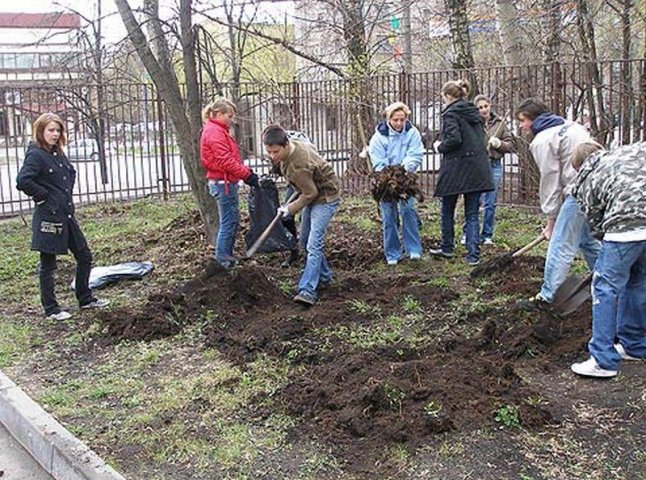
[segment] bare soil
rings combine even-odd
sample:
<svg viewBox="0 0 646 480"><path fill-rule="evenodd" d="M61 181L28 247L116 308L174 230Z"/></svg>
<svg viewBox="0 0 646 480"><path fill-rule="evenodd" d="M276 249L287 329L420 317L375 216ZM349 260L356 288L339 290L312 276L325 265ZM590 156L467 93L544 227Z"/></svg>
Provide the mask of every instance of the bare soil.
<svg viewBox="0 0 646 480"><path fill-rule="evenodd" d="M507 269L476 288L483 307L471 310L460 300L477 285L467 275L446 287L434 282L441 261L429 259L387 270L383 265L379 236L342 222L333 223L326 247L336 281L322 289L318 304L309 310L292 302L289 287L296 285L299 268L279 269L280 255L259 256L226 274L208 269L202 251L191 252L189 247L199 243L195 217L184 220L148 242L174 242L173 234L185 248L182 261L194 265L194 276L187 281L151 292L142 308L99 312L105 326L103 344L125 340L144 341L175 335L187 325L211 315L202 330L205 344L222 352L231 361L243 366L261 354L283 358L299 367L286 386L275 395L273 405L302 420L292 433L293 438L315 438L326 442L346 469L363 478L384 478L394 473L378 463L386 447L403 444L412 449L433 444L448 434L462 436L477 431L498 429L494 413L504 406L516 406L523 429L537 432L562 422L572 404L528 401L546 396L546 377L566 370L572 360L583 357L590 332L590 305L565 319L543 313L529 314L518 309L513 301L495 301L502 296L521 298L536 293L543 261L540 257L520 257ZM361 349L342 335L330 335L339 328L355 329L381 322L390 316L404 318L411 326L411 333L389 343ZM405 311L401 303L405 297L419 302L420 311ZM427 334L425 342L412 341L414 328ZM621 404L622 393L616 393L616 406ZM494 250L486 254L491 256L505 252ZM371 309L360 309L356 305L370 305Z"/></svg>

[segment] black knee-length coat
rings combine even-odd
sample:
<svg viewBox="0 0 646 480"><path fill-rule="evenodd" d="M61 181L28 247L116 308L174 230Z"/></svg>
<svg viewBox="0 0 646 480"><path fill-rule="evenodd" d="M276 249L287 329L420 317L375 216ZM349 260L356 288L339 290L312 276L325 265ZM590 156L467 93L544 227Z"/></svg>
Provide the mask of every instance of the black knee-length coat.
<svg viewBox="0 0 646 480"><path fill-rule="evenodd" d="M63 153L42 148L33 143L28 147L23 165L17 177L17 189L31 197L36 204L32 222L32 238L31 249L45 253L66 254L71 241L78 249L86 248L87 244L74 216L75 209L72 194L75 183L76 173L75 169Z"/></svg>
<svg viewBox="0 0 646 480"><path fill-rule="evenodd" d="M459 99L448 105L442 113L441 142L437 149L442 155L438 181L433 195L438 196L444 196L467 193L492 191L495 187L485 142L485 135L484 126L477 109L473 104L463 99Z"/></svg>

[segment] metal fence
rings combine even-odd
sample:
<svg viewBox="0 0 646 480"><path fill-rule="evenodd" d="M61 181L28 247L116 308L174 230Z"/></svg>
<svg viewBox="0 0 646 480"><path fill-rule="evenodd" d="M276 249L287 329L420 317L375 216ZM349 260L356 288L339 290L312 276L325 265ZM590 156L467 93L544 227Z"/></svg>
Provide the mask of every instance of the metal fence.
<svg viewBox="0 0 646 480"><path fill-rule="evenodd" d="M268 164L262 157L261 131L268 123L276 123L308 133L323 156L331 162L348 192L364 192L368 186L365 176L351 175L348 164L355 161L363 143L369 139L384 107L394 101L403 100L412 109L412 121L420 129L427 147L420 175L422 186L429 194L433 191L441 158L430 147L440 129L441 87L447 80L468 77L477 92L490 96L494 111L504 117L513 132L518 129L512 114L519 102L529 96L541 97L556 113L587 125L599 140L611 147L646 139L646 59L629 61L611 61L594 64L577 63L485 68L468 72L452 71L376 76L353 82L342 80L290 83L250 83L201 86L204 102L217 93L231 97L238 105L238 120L235 131L245 162L260 173L268 173ZM54 111L61 115L67 124L69 146L68 153L78 172L75 200L80 203L125 199L186 191L190 189L164 104L152 84L84 85L60 85L41 87L25 87L3 84L0 90L0 216L11 216L31 208L31 202L15 188L15 179L31 135L31 123L41 112ZM504 176L499 198L502 203L535 203L535 186L527 183L528 166L516 155L507 155L504 160Z"/></svg>

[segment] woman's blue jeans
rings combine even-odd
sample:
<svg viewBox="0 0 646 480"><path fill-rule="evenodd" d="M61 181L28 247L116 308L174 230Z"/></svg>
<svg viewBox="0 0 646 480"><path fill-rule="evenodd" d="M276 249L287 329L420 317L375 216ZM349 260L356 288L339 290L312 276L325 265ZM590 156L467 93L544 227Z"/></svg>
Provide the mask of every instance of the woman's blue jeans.
<svg viewBox="0 0 646 480"><path fill-rule="evenodd" d="M601 368L612 370L618 370L621 358L614 347L617 338L628 354L638 358L646 358L646 241L628 242L617 242L603 241L595 266L592 284L593 299L592 304L592 337L589 343L589 351Z"/></svg>
<svg viewBox="0 0 646 480"><path fill-rule="evenodd" d="M422 252L422 247L419 229L420 222L415 207L416 199L411 198L395 202L388 202L382 201L379 203L381 212L383 239L385 257L387 261L399 261L402 257L402 245L400 241L398 225L401 218L403 246L406 253L410 256L421 256Z"/></svg>
<svg viewBox="0 0 646 480"><path fill-rule="evenodd" d="M215 260L226 268L231 267L234 261L233 252L235 240L239 225L239 204L238 193L239 187L237 183L213 183L209 182L209 192L217 200L219 217L219 223L215 241Z"/></svg>

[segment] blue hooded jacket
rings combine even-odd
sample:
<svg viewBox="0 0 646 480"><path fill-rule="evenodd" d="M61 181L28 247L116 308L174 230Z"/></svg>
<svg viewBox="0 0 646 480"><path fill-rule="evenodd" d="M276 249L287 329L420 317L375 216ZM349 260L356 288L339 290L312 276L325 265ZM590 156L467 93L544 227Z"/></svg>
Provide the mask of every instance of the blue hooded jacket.
<svg viewBox="0 0 646 480"><path fill-rule="evenodd" d="M375 132L370 141L369 148L369 153L372 164L375 171L379 171L388 166L399 165L403 165L407 172L414 172L421 166L424 149L419 131L407 120L402 131L398 132L392 128L385 119L377 125Z"/></svg>

